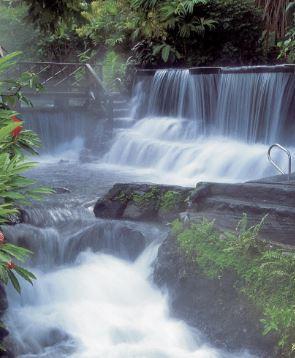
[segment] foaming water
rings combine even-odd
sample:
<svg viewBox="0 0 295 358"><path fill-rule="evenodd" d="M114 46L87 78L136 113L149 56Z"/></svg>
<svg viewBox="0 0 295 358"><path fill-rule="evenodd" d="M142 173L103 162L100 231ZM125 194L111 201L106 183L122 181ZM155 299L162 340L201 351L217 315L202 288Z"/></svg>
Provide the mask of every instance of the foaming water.
<svg viewBox="0 0 295 358"><path fill-rule="evenodd" d="M295 77L293 73L228 73L224 70L221 74L206 74L194 75L188 70L158 70L153 77L140 78L141 86L135 87L134 97L141 103L137 105L138 110L135 114L137 118L166 116L197 121L202 124L199 134L212 135L223 135L250 143L262 143L267 144L273 141L294 141L295 135L288 133L288 127L292 126L293 112L295 104L294 97Z"/></svg>
<svg viewBox="0 0 295 358"><path fill-rule="evenodd" d="M292 102L294 95L295 79L293 74L285 73L253 73L251 74L222 74L220 80L218 90L218 97L215 118L217 129L222 135L230 136L251 143L256 143L258 142L268 144L275 141L284 141L288 138L294 141L295 135L288 136L287 130L288 122L289 111L291 110Z"/></svg>
<svg viewBox="0 0 295 358"><path fill-rule="evenodd" d="M149 171L153 179L158 177L157 181L189 185L193 185L199 181L223 181L233 182L250 180L277 174L268 162L266 155L269 145L276 141L286 146L293 152L295 136L293 120L295 75L290 73L228 73L224 70L221 74L212 74L192 75L189 70L158 70L153 77L147 76L140 77L134 92L133 100L137 102L132 113L135 123L128 129L119 130L109 151L104 157L102 162L122 169L123 167ZM276 151L274 158L281 167L286 167L286 158Z"/></svg>
<svg viewBox="0 0 295 358"><path fill-rule="evenodd" d="M138 169L151 169L151 175L158 176L160 182L171 182L186 185L193 185L198 181L210 181L235 182L261 178L275 174L266 157L268 146L263 144L248 144L228 137L196 135L200 127L197 122L183 121L173 118L164 118L145 118L135 124L132 128L124 130L118 133L113 145L103 159L104 162L116 165L134 167ZM286 158L278 152L274 152L274 158L283 169L286 165Z"/></svg>
<svg viewBox="0 0 295 358"><path fill-rule="evenodd" d="M16 342L19 357L53 357L54 355L74 357L175 357L222 357L217 351L203 344L195 342L187 327L183 323L169 319L166 299L150 285L146 278L148 265L131 264L111 256L100 254L84 253L78 258L77 265L46 274L38 274L38 281L33 289L28 287L23 294L26 304L13 307L7 320L8 326L13 327L14 335L22 337L22 342ZM44 351L43 342L46 339L57 340L54 345ZM147 249L143 255L149 255L151 249L156 252L155 247Z"/></svg>
<svg viewBox="0 0 295 358"><path fill-rule="evenodd" d="M101 148L102 139L104 134L103 127L103 118L99 119L100 115L85 110L77 109L66 108L55 110L36 110L25 112L21 115L27 128L32 130L38 134L41 140L42 145L39 150L40 156L36 159L42 164L56 163L60 161L77 162L80 160L84 161L92 154L96 154Z"/></svg>
<svg viewBox="0 0 295 358"><path fill-rule="evenodd" d="M11 288L8 292L10 305L4 321L10 330L14 353L19 357L78 357L116 357L120 358L133 357L169 358L188 357L212 358L231 357L231 354L215 349L208 344L198 331L190 329L183 322L170 318L167 297L152 285L149 278L152 272L152 265L157 253L159 244L166 234L162 229L146 224L92 220L92 225L96 225L96 229L89 237L88 226L83 226L84 235L72 235L61 227L61 216L47 219L45 228L40 223L40 218L33 224L24 224L6 228L6 233L13 242L19 242L20 237L28 239L28 247L38 252L38 260L31 262L30 269L37 275L37 280L33 287L24 283L23 291L20 298ZM131 231L126 232L126 227L145 236L146 249L134 261L124 258L124 253L120 248L116 249L117 255L112 255L101 252L101 248L96 246L99 239L121 241L120 232L130 237ZM70 243L76 241L75 254L70 261L58 252L69 251ZM249 353L236 353L233 357L250 357ZM45 256L57 258L44 265ZM37 244L31 229L39 231ZM53 219L56 229L46 227ZM84 213L85 224L91 221L90 217Z"/></svg>

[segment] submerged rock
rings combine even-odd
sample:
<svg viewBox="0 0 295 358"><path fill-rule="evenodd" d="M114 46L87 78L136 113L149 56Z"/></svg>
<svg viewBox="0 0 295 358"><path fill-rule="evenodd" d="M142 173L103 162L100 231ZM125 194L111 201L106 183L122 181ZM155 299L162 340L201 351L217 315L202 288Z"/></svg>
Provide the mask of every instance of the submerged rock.
<svg viewBox="0 0 295 358"><path fill-rule="evenodd" d="M100 223L100 222L82 230L68 240L65 250L65 261L71 261L75 259L79 253L85 251L85 249L89 248L94 251L101 251L121 257L128 260L134 261L139 256L146 246L146 240L143 234L139 231L133 228L128 227L122 223L116 222Z"/></svg>
<svg viewBox="0 0 295 358"><path fill-rule="evenodd" d="M199 271L197 266L188 260L181 251L174 237L168 237L159 248L158 255L154 265L154 272L153 277L156 284L161 287L168 290L171 310L172 314L176 317L184 320L191 326L196 327L218 346L234 351L244 349L249 349L260 357L267 358L274 357L275 346L276 340L271 336L266 337L262 335L262 329L257 310L235 288L236 276L231 272L226 272L223 276L212 280Z"/></svg>

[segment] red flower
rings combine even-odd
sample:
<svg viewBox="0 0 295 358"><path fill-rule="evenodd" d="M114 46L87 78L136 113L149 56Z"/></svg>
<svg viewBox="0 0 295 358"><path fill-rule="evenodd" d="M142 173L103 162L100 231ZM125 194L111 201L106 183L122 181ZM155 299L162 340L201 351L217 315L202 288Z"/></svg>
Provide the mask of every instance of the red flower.
<svg viewBox="0 0 295 358"><path fill-rule="evenodd" d="M5 240L4 234L0 231L0 244L3 244Z"/></svg>
<svg viewBox="0 0 295 358"><path fill-rule="evenodd" d="M20 134L23 128L24 127L20 125L18 126L13 130L12 129L11 135L15 138L17 138ZM12 116L11 119L13 122L18 123L22 123L22 120L21 120L15 116Z"/></svg>
<svg viewBox="0 0 295 358"><path fill-rule="evenodd" d="M11 261L10 261L6 263L6 267L10 270L12 270L16 268L16 265Z"/></svg>

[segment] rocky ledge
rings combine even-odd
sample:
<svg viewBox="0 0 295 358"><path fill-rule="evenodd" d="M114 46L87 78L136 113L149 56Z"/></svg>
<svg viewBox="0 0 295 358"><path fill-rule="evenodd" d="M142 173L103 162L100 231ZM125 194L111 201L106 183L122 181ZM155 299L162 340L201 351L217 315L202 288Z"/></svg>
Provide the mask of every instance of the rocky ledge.
<svg viewBox="0 0 295 358"><path fill-rule="evenodd" d="M281 181L279 176L274 182L272 178L268 180L235 184L215 183L200 182L195 189L176 186L148 184L144 183L122 184L115 184L111 190L102 198L97 201L94 210L95 216L104 218L138 220L168 222L179 216L187 220L199 220L204 217L215 221L215 226L222 230L233 230L244 213L247 214L249 225L255 225L266 216L260 235L263 239L286 245L295 245L295 184Z"/></svg>

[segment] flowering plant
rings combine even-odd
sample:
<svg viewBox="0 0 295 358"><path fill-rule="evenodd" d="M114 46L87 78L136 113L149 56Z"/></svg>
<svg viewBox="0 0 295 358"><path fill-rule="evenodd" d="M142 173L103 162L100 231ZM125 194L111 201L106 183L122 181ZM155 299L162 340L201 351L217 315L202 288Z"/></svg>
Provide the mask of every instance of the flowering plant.
<svg viewBox="0 0 295 358"><path fill-rule="evenodd" d="M0 225L9 222L11 215L18 214L18 205L26 205L30 204L32 200L38 200L45 194L51 192L46 188L37 188L34 180L29 179L22 175L23 172L35 166L35 163L26 161L25 152L36 154L35 148L40 146L40 142L36 134L24 128L22 120L18 117L18 113L10 108L14 106L20 101L30 103L22 93L22 88L26 86L39 88L35 75L28 73L23 74L19 80L12 80L5 78L7 71L13 68L17 54L19 53L15 53L0 59ZM18 265L25 262L32 252L22 247L7 242L0 227L0 281L5 284L10 281L19 293L21 290L17 274L32 284L35 275Z"/></svg>

